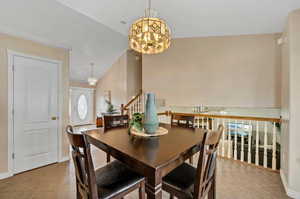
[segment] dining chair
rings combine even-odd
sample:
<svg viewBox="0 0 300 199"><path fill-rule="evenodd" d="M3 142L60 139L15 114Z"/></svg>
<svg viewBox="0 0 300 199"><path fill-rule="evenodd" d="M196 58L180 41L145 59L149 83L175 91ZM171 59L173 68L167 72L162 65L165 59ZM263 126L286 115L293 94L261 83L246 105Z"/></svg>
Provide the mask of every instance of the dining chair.
<svg viewBox="0 0 300 199"><path fill-rule="evenodd" d="M194 128L194 122L195 118L194 116L190 116L182 115L171 114L171 126L176 126L186 128ZM193 164L194 160L193 162L193 157L190 157L189 160L190 164Z"/></svg>
<svg viewBox="0 0 300 199"><path fill-rule="evenodd" d="M129 193L139 188L139 199L145 199L145 178L137 174L129 169L122 163L116 160L115 160L103 167L96 170L95 171L91 155L90 144L86 140L82 134L74 134L72 126L67 126L66 130L68 137L70 143L72 147L72 156L74 163L75 168L76 180L77 199L118 199L122 198Z"/></svg>
<svg viewBox="0 0 300 199"><path fill-rule="evenodd" d="M112 129L119 128L128 128L129 126L129 116L127 115L104 115L103 119L104 127L104 132L106 132ZM106 157L107 163L111 161L111 157L108 151L106 153Z"/></svg>
<svg viewBox="0 0 300 199"><path fill-rule="evenodd" d="M173 126L177 126L187 128L194 128L194 123L195 117L193 116L181 115L171 114L171 125Z"/></svg>
<svg viewBox="0 0 300 199"><path fill-rule="evenodd" d="M209 194L215 194L215 181L217 157L217 149L224 129L223 125L220 125L216 131L205 131L201 145L202 147L200 151L197 168L194 167L189 164L184 163L172 171L166 176L163 179L162 189L170 194L170 198L174 198L174 196L181 198L185 198L204 199Z"/></svg>

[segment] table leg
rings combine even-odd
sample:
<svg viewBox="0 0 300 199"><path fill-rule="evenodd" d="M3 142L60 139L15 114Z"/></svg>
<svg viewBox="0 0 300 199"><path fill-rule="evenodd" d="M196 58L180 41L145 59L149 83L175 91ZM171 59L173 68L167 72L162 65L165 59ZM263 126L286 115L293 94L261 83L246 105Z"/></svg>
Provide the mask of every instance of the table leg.
<svg viewBox="0 0 300 199"><path fill-rule="evenodd" d="M151 177L146 179L146 187L147 199L162 199L162 178L157 176L153 178Z"/></svg>

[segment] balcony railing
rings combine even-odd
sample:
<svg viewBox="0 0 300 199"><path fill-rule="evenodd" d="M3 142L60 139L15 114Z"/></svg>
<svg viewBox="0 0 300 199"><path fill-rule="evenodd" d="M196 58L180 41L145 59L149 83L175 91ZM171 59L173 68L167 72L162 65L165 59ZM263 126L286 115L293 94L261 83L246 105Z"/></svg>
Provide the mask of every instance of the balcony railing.
<svg viewBox="0 0 300 199"><path fill-rule="evenodd" d="M215 130L219 124L223 124L225 128L218 151L218 155L221 157L237 160L265 168L269 168L273 170L280 170L280 119L276 118L247 117L239 116L217 115L194 113L185 113L167 112L160 116L160 121L168 124L171 119L171 115L195 116L194 128L202 128L211 130Z"/></svg>

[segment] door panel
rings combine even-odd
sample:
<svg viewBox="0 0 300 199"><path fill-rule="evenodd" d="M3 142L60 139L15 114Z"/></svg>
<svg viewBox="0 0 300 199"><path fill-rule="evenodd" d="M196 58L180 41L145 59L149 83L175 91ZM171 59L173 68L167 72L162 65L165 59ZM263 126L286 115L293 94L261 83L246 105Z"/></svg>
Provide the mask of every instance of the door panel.
<svg viewBox="0 0 300 199"><path fill-rule="evenodd" d="M25 123L31 124L35 122L48 122L50 109L50 96L51 92L49 92L51 79L50 81L51 76L48 76L48 74L47 70L40 68L42 69L36 70L30 70L26 71L26 77L30 78L26 78L27 90L27 97L26 101L27 101L26 111L25 115L27 115L27 122Z"/></svg>
<svg viewBox="0 0 300 199"><path fill-rule="evenodd" d="M42 166L52 163L57 162L58 158L58 120L52 120L52 117L57 117L58 113L58 64L34 59L17 56L14 56L14 110L14 151L15 155L14 164L14 169L15 173L21 172Z"/></svg>

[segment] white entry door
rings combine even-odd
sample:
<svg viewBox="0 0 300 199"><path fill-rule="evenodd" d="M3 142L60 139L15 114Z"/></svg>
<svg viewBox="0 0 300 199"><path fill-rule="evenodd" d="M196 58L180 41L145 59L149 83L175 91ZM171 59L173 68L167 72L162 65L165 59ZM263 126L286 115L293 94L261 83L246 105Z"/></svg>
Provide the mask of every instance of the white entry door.
<svg viewBox="0 0 300 199"><path fill-rule="evenodd" d="M18 56L14 56L13 60L14 70L14 119L13 132L14 130L14 173L17 173L32 169L56 162L58 161L58 64L46 61Z"/></svg>
<svg viewBox="0 0 300 199"><path fill-rule="evenodd" d="M94 124L94 110L94 89L89 88L85 88L73 87L71 88L70 89L70 110L71 112L70 117L70 121L72 125L81 125Z"/></svg>

